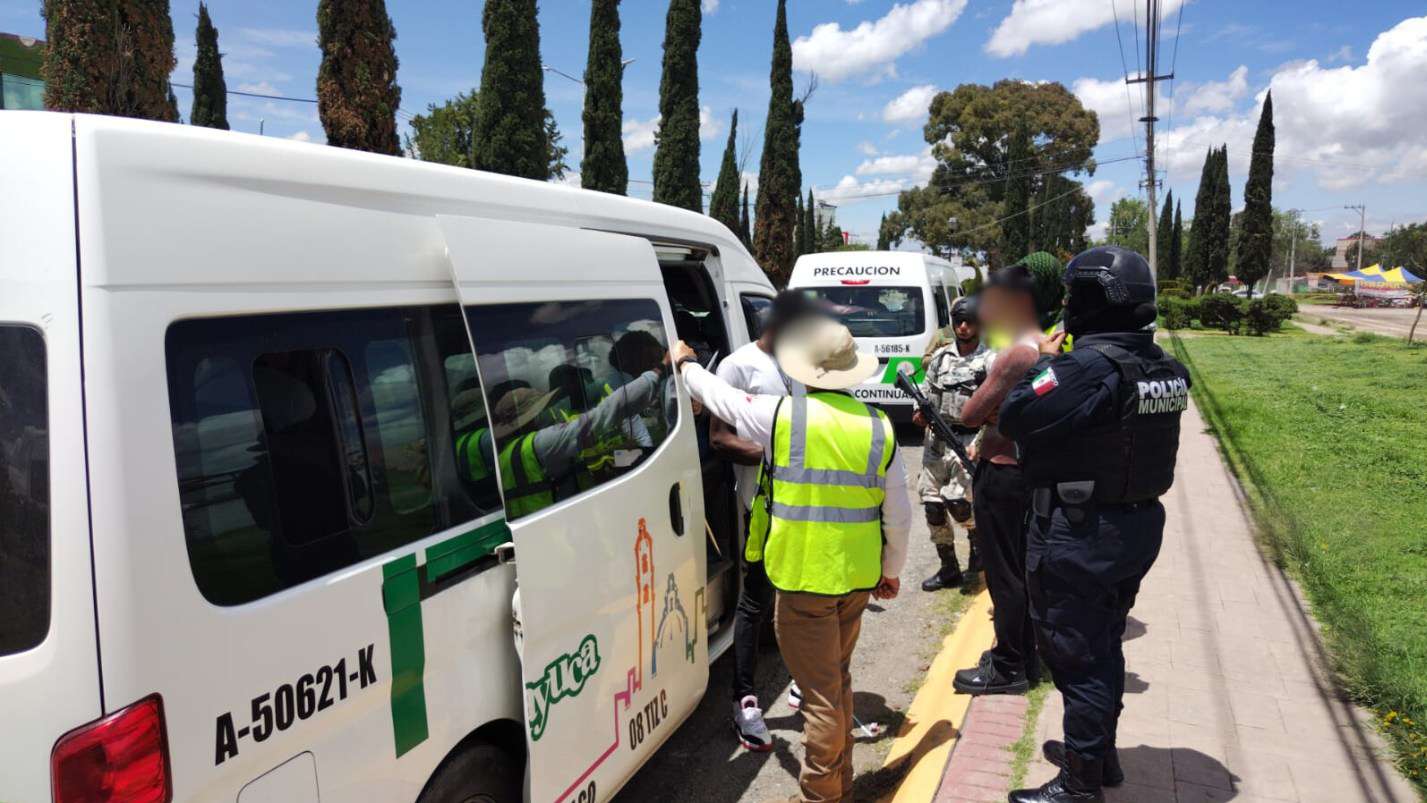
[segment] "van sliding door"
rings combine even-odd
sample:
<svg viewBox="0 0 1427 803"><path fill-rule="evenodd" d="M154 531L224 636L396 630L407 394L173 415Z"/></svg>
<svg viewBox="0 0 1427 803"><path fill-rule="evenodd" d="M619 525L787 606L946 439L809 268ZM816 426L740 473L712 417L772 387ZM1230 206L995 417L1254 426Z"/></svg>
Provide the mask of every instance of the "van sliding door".
<svg viewBox="0 0 1427 803"><path fill-rule="evenodd" d="M498 476L511 529L519 584L517 606L530 766L528 799L540 803L607 800L696 706L707 680L704 519L700 469L690 404L662 364L674 327L655 252L640 238L554 226L438 216L472 341L491 426L482 441L485 468Z"/></svg>

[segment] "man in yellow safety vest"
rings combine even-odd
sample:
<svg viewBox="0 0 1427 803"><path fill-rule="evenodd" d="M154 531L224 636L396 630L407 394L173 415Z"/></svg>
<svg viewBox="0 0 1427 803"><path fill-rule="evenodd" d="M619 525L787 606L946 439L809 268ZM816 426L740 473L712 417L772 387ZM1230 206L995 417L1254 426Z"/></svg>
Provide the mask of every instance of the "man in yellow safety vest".
<svg viewBox="0 0 1427 803"><path fill-rule="evenodd" d="M851 801L853 704L850 662L860 631L861 616L870 596L889 600L897 595L906 554L911 508L906 476L890 421L883 412L852 397L844 391L874 376L880 370L875 356L857 353L856 343L845 326L824 316L813 316L784 332L776 346L776 359L786 374L808 390L792 396L753 395L732 387L699 365L692 349L680 341L670 353L692 395L714 415L763 448L770 477L756 504L769 519L762 551L767 574L777 592L774 617L780 651L803 694L805 762L800 775L801 802Z"/></svg>

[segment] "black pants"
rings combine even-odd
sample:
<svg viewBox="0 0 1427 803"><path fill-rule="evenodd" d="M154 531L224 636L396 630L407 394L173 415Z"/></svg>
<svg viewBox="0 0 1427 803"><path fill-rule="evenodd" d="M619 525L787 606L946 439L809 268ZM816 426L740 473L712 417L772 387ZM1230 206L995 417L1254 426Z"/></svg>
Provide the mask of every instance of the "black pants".
<svg viewBox="0 0 1427 803"><path fill-rule="evenodd" d="M745 571L744 584L735 611L734 634L734 667L732 687L733 698L736 702L749 695L756 695L755 678L758 657L760 634L765 620L772 614L775 592L767 576L764 564L760 562L744 562Z"/></svg>
<svg viewBox="0 0 1427 803"><path fill-rule="evenodd" d="M976 527L973 532L994 609L993 620L996 642L990 654L995 669L1006 677L1029 671L1033 677L1039 670L1035 652L1035 637L1029 611L1026 583L1026 520L1031 499L1020 466L982 462L977 468L973 483L973 504Z"/></svg>
<svg viewBox="0 0 1427 803"><path fill-rule="evenodd" d="M1050 516L1032 515L1028 538L1027 578L1041 654L1051 668L1056 687L1064 697L1064 732L1066 747L1087 760L1101 760L1116 743L1116 732L1124 690L1125 666L1122 644L1128 618L1141 582L1159 554L1165 521L1164 507L1157 500L1130 506L1088 506L1080 524L1071 524L1064 507L1053 507Z"/></svg>

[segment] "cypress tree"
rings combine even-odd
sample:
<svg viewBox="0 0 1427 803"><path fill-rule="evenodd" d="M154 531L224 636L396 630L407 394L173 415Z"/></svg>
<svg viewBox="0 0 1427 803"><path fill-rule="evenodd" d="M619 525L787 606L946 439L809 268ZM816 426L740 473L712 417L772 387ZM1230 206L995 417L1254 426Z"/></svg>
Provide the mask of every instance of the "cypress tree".
<svg viewBox="0 0 1427 803"><path fill-rule="evenodd" d="M1216 283L1226 281L1228 277L1229 245L1231 238L1232 209L1231 192L1229 178L1227 145L1223 145L1218 152L1215 163L1214 193L1211 197L1213 206L1212 227L1210 231L1208 258L1207 264L1210 280Z"/></svg>
<svg viewBox="0 0 1427 803"><path fill-rule="evenodd" d="M702 212L702 188L700 182L700 153L697 54L701 38L701 0L670 0L667 16L660 95L660 120L653 163L653 201Z"/></svg>
<svg viewBox="0 0 1427 803"><path fill-rule="evenodd" d="M1272 256L1273 234L1272 184L1274 168L1275 132L1271 91L1265 99L1252 146L1250 168L1244 192L1243 230L1238 245L1236 270L1238 278L1249 286L1251 297L1253 284L1268 274Z"/></svg>
<svg viewBox="0 0 1427 803"><path fill-rule="evenodd" d="M193 125L228 130L229 126L226 114L226 87L218 44L218 32L212 23L206 4L200 1L196 34L197 54L193 69L193 100L189 122Z"/></svg>
<svg viewBox="0 0 1427 803"><path fill-rule="evenodd" d="M889 234L887 230L887 214L884 212L881 217L879 224L877 245L876 250L881 251L886 251L891 249Z"/></svg>
<svg viewBox="0 0 1427 803"><path fill-rule="evenodd" d="M1033 179L1029 161L1033 155L1029 131L1022 125L1013 133L1008 149L1008 174L1005 204L1003 208L1003 247L1004 257L1008 263L1030 254L1031 235L1030 200Z"/></svg>
<svg viewBox="0 0 1427 803"><path fill-rule="evenodd" d="M763 141L752 253L776 286L785 285L791 271L795 207L794 200L800 188L796 154L798 105L793 97L792 57L788 34L785 0L779 0L776 13L770 75L771 91ZM812 214L812 203L804 211L805 215Z"/></svg>
<svg viewBox="0 0 1427 803"><path fill-rule="evenodd" d="M322 59L317 78L318 111L329 145L392 155L401 153L396 123L396 112L400 104L401 91L396 82L398 63L393 44L396 34L383 0L318 0L317 18Z"/></svg>
<svg viewBox="0 0 1427 803"><path fill-rule="evenodd" d="M474 162L476 169L544 181L550 176L549 144L545 118L545 100L539 45L539 30L535 0L487 0L483 12L483 28L486 46L476 117L473 131L476 153Z"/></svg>
<svg viewBox="0 0 1427 803"><path fill-rule="evenodd" d="M806 205L800 205L798 210L800 226L807 232L803 244L803 253L817 253L823 250L822 245L822 234L819 230L817 224L816 203L811 188L808 194Z"/></svg>
<svg viewBox="0 0 1427 803"><path fill-rule="evenodd" d="M1178 280L1183 277L1183 245L1184 233L1181 203L1176 202L1170 242L1169 261L1162 271L1168 279Z"/></svg>
<svg viewBox="0 0 1427 803"><path fill-rule="evenodd" d="M627 193L628 171L622 136L622 91L623 61L620 31L619 0L593 0L591 7L588 60L585 75L586 90L583 113L584 133L584 154L581 164L581 184L583 188L603 191L623 195Z"/></svg>
<svg viewBox="0 0 1427 803"><path fill-rule="evenodd" d="M734 110L721 166L711 199L709 215L737 233L739 227L738 194L738 185L740 180L736 152L736 141L738 121L738 112Z"/></svg>
<svg viewBox="0 0 1427 803"><path fill-rule="evenodd" d="M1210 149L1201 170L1201 176L1196 195L1194 215L1190 225L1188 248L1182 267L1184 277L1196 286L1207 284L1210 280L1209 261L1209 239L1214 205L1215 183L1217 175L1215 150Z"/></svg>
<svg viewBox="0 0 1427 803"><path fill-rule="evenodd" d="M168 0L45 0L41 10L46 23L47 44L42 72L46 81L45 106L53 110L115 115L174 122L178 120L176 102L171 102L170 74L176 62L173 47L174 36Z"/></svg>
<svg viewBox="0 0 1427 803"><path fill-rule="evenodd" d="M748 185L745 183L743 187L741 209L738 233L743 243L746 248L751 248L750 213Z"/></svg>
<svg viewBox="0 0 1427 803"><path fill-rule="evenodd" d="M1157 240L1156 257L1156 265L1159 275L1164 276L1170 257L1171 230L1173 223L1173 198L1172 190L1167 192L1156 227Z"/></svg>

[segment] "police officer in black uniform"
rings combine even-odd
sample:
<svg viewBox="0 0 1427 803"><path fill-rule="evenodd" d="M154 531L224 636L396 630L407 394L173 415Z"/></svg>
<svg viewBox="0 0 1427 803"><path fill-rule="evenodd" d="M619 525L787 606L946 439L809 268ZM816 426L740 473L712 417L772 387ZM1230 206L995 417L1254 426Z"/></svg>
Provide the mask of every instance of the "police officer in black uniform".
<svg viewBox="0 0 1427 803"><path fill-rule="evenodd" d="M998 419L1001 432L1014 439L1022 451L1026 481L1033 490L1027 550L1027 585L1040 650L1064 699L1064 742L1046 742L1044 755L1063 771L1043 787L1012 792L1011 803L1077 803L1103 800L1102 786L1118 786L1123 780L1116 753L1116 730L1124 688L1125 664L1121 643L1140 583L1160 551L1166 514L1159 499L1173 484L1181 415L1188 403L1189 377L1184 367L1157 347L1147 327L1156 317L1154 278L1143 256L1121 247L1100 247L1082 253L1067 265L1066 331L1073 337L1073 351L1060 354L1065 332L1044 338L1041 359L1005 400Z"/></svg>

